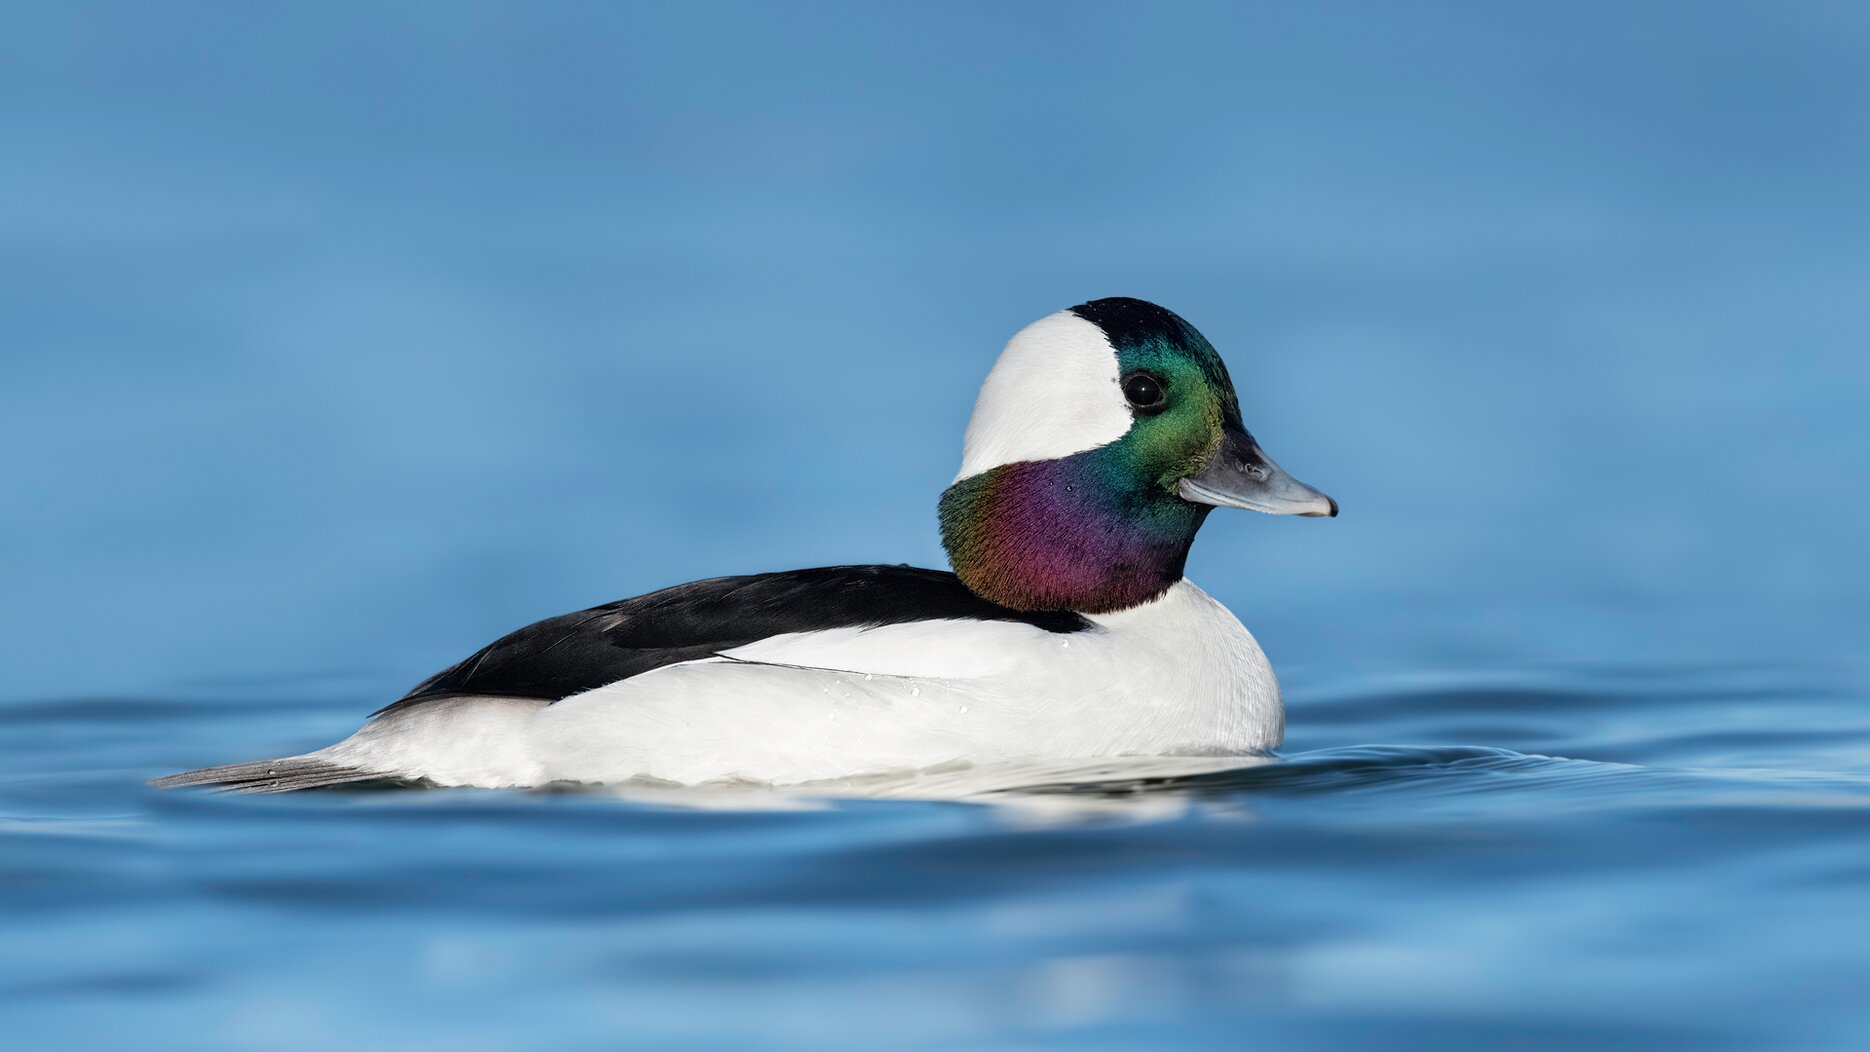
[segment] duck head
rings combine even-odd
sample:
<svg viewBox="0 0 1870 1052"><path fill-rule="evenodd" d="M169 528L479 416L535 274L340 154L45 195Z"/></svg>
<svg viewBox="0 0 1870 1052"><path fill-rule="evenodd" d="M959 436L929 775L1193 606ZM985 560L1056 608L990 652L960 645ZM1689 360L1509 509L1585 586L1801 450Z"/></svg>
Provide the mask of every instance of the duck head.
<svg viewBox="0 0 1870 1052"><path fill-rule="evenodd" d="M959 577L973 592L1010 608L1104 613L1150 601L1181 579L1189 547L1210 510L1220 505L1277 514L1336 516L1334 500L1289 476L1263 452L1242 423L1236 393L1219 354L1193 326L1164 308L1136 299L1107 297L1038 320L1014 336L985 380L967 430L961 471L939 501L943 544Z"/></svg>

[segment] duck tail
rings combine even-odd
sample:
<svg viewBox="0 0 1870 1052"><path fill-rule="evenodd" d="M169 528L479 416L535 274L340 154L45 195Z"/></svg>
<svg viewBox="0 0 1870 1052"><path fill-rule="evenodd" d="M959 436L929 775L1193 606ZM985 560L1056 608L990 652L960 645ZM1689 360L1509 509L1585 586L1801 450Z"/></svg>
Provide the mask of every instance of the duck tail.
<svg viewBox="0 0 1870 1052"><path fill-rule="evenodd" d="M204 768L153 779L148 784L158 788L210 787L225 791L248 793L274 793L368 781L380 781L393 776L336 763L313 754L300 755Z"/></svg>

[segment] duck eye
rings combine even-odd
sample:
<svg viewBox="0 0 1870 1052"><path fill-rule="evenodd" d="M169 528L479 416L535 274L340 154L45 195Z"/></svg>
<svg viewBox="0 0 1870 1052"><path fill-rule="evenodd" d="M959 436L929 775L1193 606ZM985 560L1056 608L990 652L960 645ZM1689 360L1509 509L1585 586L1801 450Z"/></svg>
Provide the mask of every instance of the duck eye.
<svg viewBox="0 0 1870 1052"><path fill-rule="evenodd" d="M1165 396L1162 383L1156 378L1146 373L1132 373L1123 381L1123 390L1128 401L1137 408L1146 410L1162 408Z"/></svg>

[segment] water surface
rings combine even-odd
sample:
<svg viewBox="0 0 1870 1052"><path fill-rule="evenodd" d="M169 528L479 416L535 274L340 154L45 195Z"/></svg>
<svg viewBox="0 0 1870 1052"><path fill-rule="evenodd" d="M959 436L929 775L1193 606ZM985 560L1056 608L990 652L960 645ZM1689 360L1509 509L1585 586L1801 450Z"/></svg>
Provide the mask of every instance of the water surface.
<svg viewBox="0 0 1870 1052"><path fill-rule="evenodd" d="M1853 694L1787 670L1731 667L1417 676L1303 692L1292 700L1293 741L1280 759L1178 775L1116 763L977 779L949 770L918 786L863 786L887 798L649 792L358 791L251 797L151 790L137 784L182 749L190 760L221 758L221 743L300 740L306 728L341 728L368 702L346 689L261 705L247 699L15 703L0 711L4 982L0 994L15 1031L47 1045L135 1032L147 1048L453 1047L602 1047L623 1036L667 1047L1208 1047L1241 1043L1509 1044L1515 1047L1855 1047L1870 1038L1859 1000L1870 979L1863 901L1870 884L1870 720ZM966 790L989 790L970 802L900 799Z"/></svg>
<svg viewBox="0 0 1870 1052"><path fill-rule="evenodd" d="M1097 5L412 5L7 3L0 17L0 1035L19 1047L205 1049L1819 1048L1870 1048L1869 559L1870 17L1862 5L1725 3ZM1192 552L1189 574L1255 631L1289 692L1289 739L1276 762L1173 771L1149 763L932 773L847 794L360 792L244 797L148 790L148 776L323 746L424 677L522 623L700 577L852 562L941 563L934 520L976 386L1005 338L1041 314L1115 293L1158 300L1196 323L1226 356L1249 426L1275 459L1343 504L1328 523L1215 513Z"/></svg>

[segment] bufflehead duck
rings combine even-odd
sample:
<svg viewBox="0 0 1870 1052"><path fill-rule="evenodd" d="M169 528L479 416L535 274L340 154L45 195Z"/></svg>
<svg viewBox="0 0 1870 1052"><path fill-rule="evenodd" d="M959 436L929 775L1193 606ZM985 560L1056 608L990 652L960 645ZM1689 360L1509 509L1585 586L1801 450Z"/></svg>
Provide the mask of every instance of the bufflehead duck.
<svg viewBox="0 0 1870 1052"><path fill-rule="evenodd" d="M954 573L900 566L846 566L704 580L542 621L514 632L416 686L342 742L303 755L196 770L154 784L276 791L391 778L444 786L520 787L647 780L692 784L729 780L793 784L953 764L1069 758L1256 754L1278 746L1284 734L1278 681L1256 641L1229 611L1181 575L1194 536L1213 506L1312 516L1337 515L1336 502L1284 473L1246 431L1225 365L1210 343L1180 316L1138 299L1108 297L1042 318L1013 336L984 382L965 436L961 471L939 500L940 533Z"/></svg>

